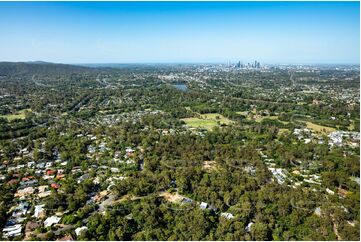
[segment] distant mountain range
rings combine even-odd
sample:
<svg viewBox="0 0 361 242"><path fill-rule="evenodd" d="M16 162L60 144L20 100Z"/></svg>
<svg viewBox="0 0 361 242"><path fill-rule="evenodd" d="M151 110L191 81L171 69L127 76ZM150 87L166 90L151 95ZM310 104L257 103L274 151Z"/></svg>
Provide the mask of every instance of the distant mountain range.
<svg viewBox="0 0 361 242"><path fill-rule="evenodd" d="M150 64L142 63L138 64L130 63L129 64L125 63L105 63L96 64L98 63L88 64L68 64L54 63L42 61L32 61L28 62L0 62L0 76L26 76L39 75L64 75L84 73L92 73L102 71L107 71L107 73L114 71L130 71L145 70L153 70L157 68L182 68L193 65L189 64L177 64L173 63L165 64Z"/></svg>
<svg viewBox="0 0 361 242"><path fill-rule="evenodd" d="M38 75L36 74L45 75L67 74L87 72L93 72L97 70L94 68L82 66L63 64L54 63L39 61L35 61L33 62L0 62L0 76L5 76L28 75Z"/></svg>

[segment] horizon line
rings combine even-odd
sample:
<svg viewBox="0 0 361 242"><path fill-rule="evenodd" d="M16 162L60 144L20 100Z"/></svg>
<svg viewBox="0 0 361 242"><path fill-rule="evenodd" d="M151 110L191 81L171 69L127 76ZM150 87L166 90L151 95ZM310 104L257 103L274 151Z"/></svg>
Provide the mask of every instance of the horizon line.
<svg viewBox="0 0 361 242"><path fill-rule="evenodd" d="M252 63L252 61L232 60L228 61L153 61L145 62L147 61L137 62L58 62L38 60L16 61L0 60L0 62L19 63L34 63L39 62L55 64L81 65L112 65L116 64L118 65L125 64L123 65L136 64L150 65L163 64L227 64L236 63L240 61L244 63ZM257 61L265 65L360 65L360 62L303 62L288 62L284 61L284 62L271 61L267 62L267 61L263 62L256 59L252 60Z"/></svg>

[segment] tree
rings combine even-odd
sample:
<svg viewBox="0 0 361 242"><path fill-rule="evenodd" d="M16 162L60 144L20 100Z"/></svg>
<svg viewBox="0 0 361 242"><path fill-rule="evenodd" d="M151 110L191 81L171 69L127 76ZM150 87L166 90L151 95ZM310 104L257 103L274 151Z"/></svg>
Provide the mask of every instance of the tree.
<svg viewBox="0 0 361 242"><path fill-rule="evenodd" d="M250 232L253 240L261 241L270 240L269 232L270 232L266 224L261 223L257 222L251 226L251 228Z"/></svg>

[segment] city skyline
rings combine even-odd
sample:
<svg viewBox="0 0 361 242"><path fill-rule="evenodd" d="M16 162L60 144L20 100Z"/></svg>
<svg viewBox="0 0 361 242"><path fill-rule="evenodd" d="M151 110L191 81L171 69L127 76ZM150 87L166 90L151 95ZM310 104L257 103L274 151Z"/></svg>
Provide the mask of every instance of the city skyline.
<svg viewBox="0 0 361 242"><path fill-rule="evenodd" d="M279 64L358 64L360 59L359 34L359 2L106 2L0 2L0 28L6 33L0 41L0 61L44 61L75 64L80 63L220 63L257 60L262 63Z"/></svg>

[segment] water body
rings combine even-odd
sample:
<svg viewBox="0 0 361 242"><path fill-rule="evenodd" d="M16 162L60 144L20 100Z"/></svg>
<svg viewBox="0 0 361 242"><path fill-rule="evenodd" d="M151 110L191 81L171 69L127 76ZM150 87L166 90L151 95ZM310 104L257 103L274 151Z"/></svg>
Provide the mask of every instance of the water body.
<svg viewBox="0 0 361 242"><path fill-rule="evenodd" d="M184 92L188 91L188 89L187 85L183 84L179 83L181 84L175 84L171 85L173 86L177 89L181 91L185 91Z"/></svg>

